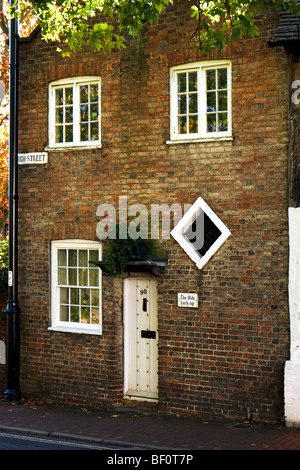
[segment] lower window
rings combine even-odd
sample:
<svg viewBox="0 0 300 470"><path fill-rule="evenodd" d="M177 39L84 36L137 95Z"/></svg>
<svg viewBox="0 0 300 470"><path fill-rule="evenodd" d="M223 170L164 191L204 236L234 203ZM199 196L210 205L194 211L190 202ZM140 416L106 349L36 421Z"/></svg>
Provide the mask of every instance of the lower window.
<svg viewBox="0 0 300 470"><path fill-rule="evenodd" d="M97 334L101 334L101 269L94 263L101 260L101 244L97 242L82 240L65 240L61 241L53 241L51 245L51 325L50 329L66 331Z"/></svg>

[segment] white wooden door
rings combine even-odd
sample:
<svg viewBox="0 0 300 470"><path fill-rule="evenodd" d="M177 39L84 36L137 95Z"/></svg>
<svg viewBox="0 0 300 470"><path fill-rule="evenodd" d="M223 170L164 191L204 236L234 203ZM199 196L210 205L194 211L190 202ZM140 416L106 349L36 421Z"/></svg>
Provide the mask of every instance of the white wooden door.
<svg viewBox="0 0 300 470"><path fill-rule="evenodd" d="M157 319L157 281L154 279L142 279L126 279L124 282L124 393L125 397L131 399L156 400L158 397L158 342Z"/></svg>

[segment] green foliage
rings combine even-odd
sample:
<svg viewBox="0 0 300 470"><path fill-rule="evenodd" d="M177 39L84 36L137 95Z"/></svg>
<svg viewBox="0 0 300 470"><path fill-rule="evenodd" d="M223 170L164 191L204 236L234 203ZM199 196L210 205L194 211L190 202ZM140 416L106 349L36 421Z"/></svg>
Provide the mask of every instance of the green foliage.
<svg viewBox="0 0 300 470"><path fill-rule="evenodd" d="M272 4L279 11L288 10L300 15L300 4L292 1L277 1L267 2L259 0L253 0L249 2L221 0L223 1L207 1L209 2L200 1L195 5L192 6L192 16L197 20L197 26L194 37L198 46L201 51L210 53L216 48L221 50L227 45L229 41L237 41L244 35L248 35L252 37L258 36L259 32L256 23L256 16L261 10L269 11Z"/></svg>
<svg viewBox="0 0 300 470"><path fill-rule="evenodd" d="M106 264L105 265L106 272L110 275L119 274L123 273L125 269L128 262L137 260L141 257L146 256L152 253L154 246L153 240L140 240L142 239L135 240L128 237L125 239L107 239L105 243L105 254L104 259Z"/></svg>
<svg viewBox="0 0 300 470"><path fill-rule="evenodd" d="M7 285L8 271L8 265L9 258L8 248L9 246L8 241L8 237L4 238L1 238L0 241L0 282L4 284L5 285Z"/></svg>
<svg viewBox="0 0 300 470"><path fill-rule="evenodd" d="M105 262L106 260L106 270L109 275L118 274L123 273L128 262L135 258L135 240L125 239L127 240L117 239L110 239L105 243L107 244L106 251Z"/></svg>
<svg viewBox="0 0 300 470"><path fill-rule="evenodd" d="M85 45L89 45L94 52L110 53L114 49L120 49L125 47L125 35L136 36L144 23L148 22L151 24L155 21L170 2L169 0L155 0L149 3L142 0L81 0L52 1L40 0L31 0L34 15L37 19L45 40L58 41L66 45L62 51L64 57L74 53ZM11 8L12 15L18 15L17 6L17 0ZM22 8L23 1L19 1L19 8Z"/></svg>
<svg viewBox="0 0 300 470"><path fill-rule="evenodd" d="M30 4L41 28L44 40L57 41L64 44L62 54L68 56L87 44L96 52L110 53L114 49L121 49L125 47L127 35L135 37L146 23L153 24L173 1L169 0L155 0L149 1L134 0L31 0ZM267 10L273 5L278 11L287 9L294 13L300 15L300 3L292 0L287 1L281 0L277 1L253 0L247 2L232 0L207 1L198 0L190 2L191 15L195 20L196 26L193 37L200 50L204 52L212 52L215 48L224 49L230 40L236 41L245 34L254 37L258 35L255 15L262 10ZM11 9L12 15L18 15L17 8L17 0L15 1ZM25 0L19 0L19 7L21 10Z"/></svg>

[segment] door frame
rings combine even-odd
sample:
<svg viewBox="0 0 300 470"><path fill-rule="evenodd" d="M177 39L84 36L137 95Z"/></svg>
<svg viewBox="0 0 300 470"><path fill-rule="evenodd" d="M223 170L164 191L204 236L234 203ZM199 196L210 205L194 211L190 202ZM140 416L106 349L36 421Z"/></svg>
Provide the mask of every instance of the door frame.
<svg viewBox="0 0 300 470"><path fill-rule="evenodd" d="M124 389L123 393L124 399L158 402L158 326L157 303L157 279L149 277L133 277L124 279L123 286L123 316L124 338ZM132 367L136 367L136 363L130 365L130 359L133 353L132 349L132 340L136 346L137 341L137 337L131 338L134 334L132 329L137 330L137 291L139 282L149 282L149 306L150 324L155 327L155 338L148 341L155 341L155 344L151 343L150 350L154 353L156 357L149 358L152 362L151 375L151 388L156 390L147 391L143 390L139 391L129 387L133 380L130 374L132 374ZM135 322L133 327L134 318L135 316ZM153 385L154 378L154 387Z"/></svg>

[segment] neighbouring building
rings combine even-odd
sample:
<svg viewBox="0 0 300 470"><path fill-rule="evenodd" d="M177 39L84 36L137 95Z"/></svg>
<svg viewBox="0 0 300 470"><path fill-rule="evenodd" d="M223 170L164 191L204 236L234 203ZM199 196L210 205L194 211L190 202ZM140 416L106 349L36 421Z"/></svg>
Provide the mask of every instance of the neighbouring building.
<svg viewBox="0 0 300 470"><path fill-rule="evenodd" d="M290 322L290 355L285 365L284 386L285 418L288 426L300 426L300 390L299 386L300 372L300 358L299 354L300 340L300 326L299 322L300 302L299 284L300 280L300 165L300 102L299 98L300 76L299 58L300 50L300 18L283 11L274 36L269 43L270 47L283 48L288 58L288 86L290 97L288 104L289 108L288 120L289 136L288 163L289 192L288 203L289 227L289 300Z"/></svg>
<svg viewBox="0 0 300 470"><path fill-rule="evenodd" d="M299 361L291 355L289 287L295 302L293 321L298 329L299 295L289 282L289 271L298 271L293 280L299 279L299 214L297 204L291 205L291 140L290 123L292 90L290 69L294 60L280 44L270 48L278 33L279 15L267 12L258 19L260 35L254 39L248 37L212 55L201 54L191 39L195 26L186 0L169 7L156 24L145 28L138 38L130 40L127 49L103 56L85 48L70 58L62 58L55 44L42 41L38 30L26 41L20 41L19 134L19 281L21 316L21 390L24 396L71 404L117 407L133 402L139 405L146 401L162 412L279 422L286 418L285 391L292 386L294 403L300 408L300 391L289 377L291 366L297 379ZM99 241L99 233L106 229L106 214L127 221L133 234L146 229L155 240L155 251L145 256L141 255L127 263L124 273L112 275L107 271L106 244ZM289 239L296 243L294 264L289 262ZM295 214L289 225L289 210ZM117 252L117 261L121 260L122 252ZM287 422L298 423L300 417Z"/></svg>

